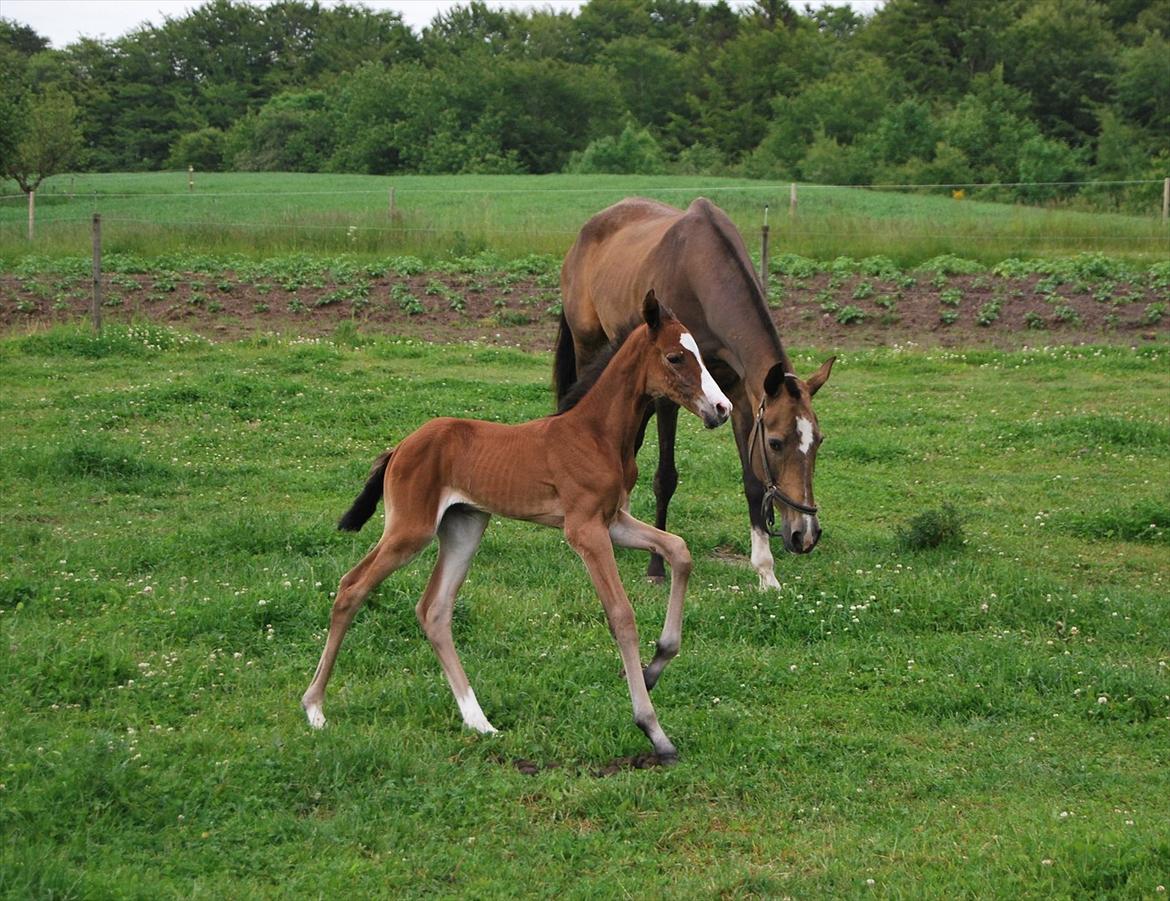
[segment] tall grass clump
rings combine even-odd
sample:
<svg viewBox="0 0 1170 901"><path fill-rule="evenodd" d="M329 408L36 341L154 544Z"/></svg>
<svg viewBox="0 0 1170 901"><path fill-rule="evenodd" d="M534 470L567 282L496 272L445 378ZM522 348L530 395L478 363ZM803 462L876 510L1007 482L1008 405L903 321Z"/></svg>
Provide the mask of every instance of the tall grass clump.
<svg viewBox="0 0 1170 901"><path fill-rule="evenodd" d="M896 527L895 534L899 545L906 550L923 550L937 548L953 548L962 546L965 541L963 526L963 515L952 503L946 502L939 508L927 509L916 515L904 524Z"/></svg>

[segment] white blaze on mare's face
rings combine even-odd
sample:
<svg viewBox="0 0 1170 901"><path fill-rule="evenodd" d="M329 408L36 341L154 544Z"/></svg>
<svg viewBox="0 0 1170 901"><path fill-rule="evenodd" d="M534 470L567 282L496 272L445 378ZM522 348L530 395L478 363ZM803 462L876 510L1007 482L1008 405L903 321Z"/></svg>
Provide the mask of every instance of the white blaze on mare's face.
<svg viewBox="0 0 1170 901"><path fill-rule="evenodd" d="M719 387L706 368L696 341L689 332L684 332L679 339L682 346L694 355L701 369L701 387L707 401L713 405L724 404L729 410L732 404Z"/></svg>
<svg viewBox="0 0 1170 901"><path fill-rule="evenodd" d="M800 442L799 449L802 454L807 454L812 445L813 439L813 426L810 420L803 417L798 417L796 423L797 428L800 438Z"/></svg>

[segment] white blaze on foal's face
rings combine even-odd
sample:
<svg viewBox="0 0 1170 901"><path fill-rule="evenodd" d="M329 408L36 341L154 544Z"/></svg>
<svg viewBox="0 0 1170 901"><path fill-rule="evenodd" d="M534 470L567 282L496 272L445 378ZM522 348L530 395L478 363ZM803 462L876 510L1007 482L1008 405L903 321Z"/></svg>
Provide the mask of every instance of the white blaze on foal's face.
<svg viewBox="0 0 1170 901"><path fill-rule="evenodd" d="M705 366L697 343L689 332L684 332L679 339L680 345L695 356L701 371L701 388L705 399L713 408L721 405L729 412L732 406L730 401L719 387Z"/></svg>

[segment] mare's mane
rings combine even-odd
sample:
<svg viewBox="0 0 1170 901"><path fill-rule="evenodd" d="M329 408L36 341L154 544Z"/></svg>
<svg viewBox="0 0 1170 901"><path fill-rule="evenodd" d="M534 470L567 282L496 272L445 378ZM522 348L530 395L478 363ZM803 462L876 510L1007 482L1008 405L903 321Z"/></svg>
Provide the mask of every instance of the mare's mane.
<svg viewBox="0 0 1170 901"><path fill-rule="evenodd" d="M555 415L561 415L576 406L595 385L608 365L630 336L640 322L625 326L597 355L584 370L559 402Z"/></svg>
<svg viewBox="0 0 1170 901"><path fill-rule="evenodd" d="M703 202L700 206L703 219L717 237L753 302L748 306L757 320L759 328L765 333L775 337L776 343L783 360L787 360L777 329L768 312L767 301L763 294L761 285L748 258L729 232L729 223L717 214L717 208L709 202Z"/></svg>

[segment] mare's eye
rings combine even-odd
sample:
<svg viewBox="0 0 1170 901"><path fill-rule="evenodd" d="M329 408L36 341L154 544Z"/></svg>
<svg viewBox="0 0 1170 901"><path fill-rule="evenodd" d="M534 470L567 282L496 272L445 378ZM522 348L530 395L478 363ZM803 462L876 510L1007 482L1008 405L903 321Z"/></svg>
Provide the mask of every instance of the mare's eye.
<svg viewBox="0 0 1170 901"><path fill-rule="evenodd" d="M778 453L782 451L783 447L783 443L781 439L775 438L770 438L768 442L771 450Z"/></svg>
<svg viewBox="0 0 1170 901"><path fill-rule="evenodd" d="M679 366L684 362L685 358L684 354L681 352L675 352L667 355L666 360L674 366Z"/></svg>

